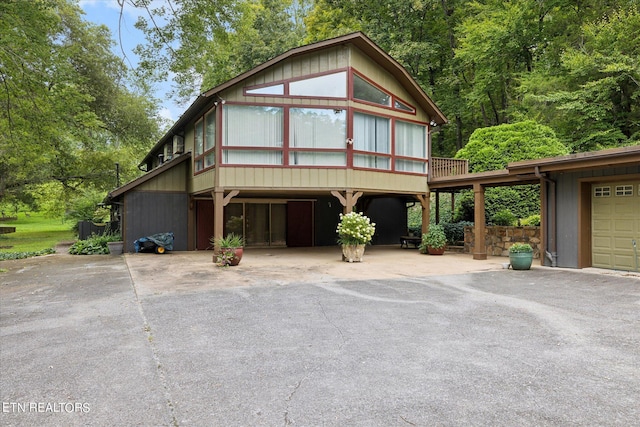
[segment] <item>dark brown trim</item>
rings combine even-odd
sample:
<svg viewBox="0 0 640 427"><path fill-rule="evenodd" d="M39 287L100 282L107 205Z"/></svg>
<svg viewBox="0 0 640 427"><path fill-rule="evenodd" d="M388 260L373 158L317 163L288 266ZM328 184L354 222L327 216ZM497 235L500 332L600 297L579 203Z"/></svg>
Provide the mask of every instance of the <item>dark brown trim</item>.
<svg viewBox="0 0 640 427"><path fill-rule="evenodd" d="M429 179L429 186L434 189L453 190L457 189L472 188L475 182L490 186L511 185L537 183L535 175L537 169L539 173L554 172L563 172L620 167L632 167L640 164L640 146L631 146L584 153L574 154L565 156L508 163L507 169ZM604 180L608 177L601 177L593 180Z"/></svg>
<svg viewBox="0 0 640 427"><path fill-rule="evenodd" d="M512 173L516 174L529 173L537 166L541 172L545 172L564 171L562 172L590 169L599 168L603 168L633 166L640 164L640 145L636 145L583 153L571 154L571 155L509 163L508 170Z"/></svg>

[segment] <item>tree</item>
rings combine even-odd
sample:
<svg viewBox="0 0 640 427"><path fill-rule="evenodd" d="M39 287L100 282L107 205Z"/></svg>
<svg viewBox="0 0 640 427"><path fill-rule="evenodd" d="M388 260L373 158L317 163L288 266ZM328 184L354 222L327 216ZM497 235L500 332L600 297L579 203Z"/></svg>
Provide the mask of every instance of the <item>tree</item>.
<svg viewBox="0 0 640 427"><path fill-rule="evenodd" d="M469 171L475 173L506 168L507 164L511 162L563 155L568 154L568 150L560 141L550 127L539 124L531 120L522 122L477 129L471 136L467 145L456 153L455 158L461 158L469 160Z"/></svg>
<svg viewBox="0 0 640 427"><path fill-rule="evenodd" d="M8 0L0 3L0 148L0 202L14 199L35 202L30 192L51 181L57 181L64 191L57 199L65 202L86 185L104 191L115 187L114 163L120 162L124 178L137 176L136 161L160 134L153 100L128 88L126 84L131 81L125 66L110 50L112 42L107 28L86 23L78 6L67 0L40 0L34 1Z"/></svg>
<svg viewBox="0 0 640 427"><path fill-rule="evenodd" d="M530 120L522 122L477 129L471 136L468 144L457 153L455 157L469 160L469 170L473 173L503 169L511 162L557 156L568 154L569 150L561 143L551 128ZM489 219L498 212L506 209L521 219L539 213L539 185L523 185L515 187L487 189L485 196L486 217ZM456 216L457 220L473 221L474 215L473 193L467 191L459 200L459 206Z"/></svg>
<svg viewBox="0 0 640 427"><path fill-rule="evenodd" d="M590 151L640 142L640 11L637 6L613 11L597 21L583 24L581 28L582 38L579 44L567 48L561 56L557 70L542 69L524 80L522 88L531 109L555 127L561 137L574 152ZM537 86L540 80L547 80L548 84Z"/></svg>
<svg viewBox="0 0 640 427"><path fill-rule="evenodd" d="M299 46L304 38L304 17L309 6L305 0L258 0L202 2L187 0L175 0L175 7L165 6L150 8L147 1L138 2L147 13L147 18L140 18L135 26L146 34L146 43L138 46L136 51L141 57L141 69L148 78L165 79L171 74L175 75L176 93L183 100L191 99L196 95L264 62L291 48Z"/></svg>

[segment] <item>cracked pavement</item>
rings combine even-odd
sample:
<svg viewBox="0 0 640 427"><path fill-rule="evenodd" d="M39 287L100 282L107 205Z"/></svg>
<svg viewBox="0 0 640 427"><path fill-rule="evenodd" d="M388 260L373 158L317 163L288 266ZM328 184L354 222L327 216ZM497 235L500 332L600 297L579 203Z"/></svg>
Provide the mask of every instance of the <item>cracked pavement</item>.
<svg viewBox="0 0 640 427"><path fill-rule="evenodd" d="M341 278L344 263L310 265L303 261L284 269L271 254L230 269L218 269L202 254L179 254L164 256L127 255L122 257L56 255L1 264L10 271L0 274L0 389L3 405L0 424L9 426L108 425L171 426L410 426L506 425L533 426L582 425L640 425L640 278L636 276L541 268L524 271L502 270L499 260L467 269L459 258L440 259L439 263L452 262L459 274L443 274L432 265L430 272L400 268L394 276L392 267L375 259L357 266L367 277ZM15 411L17 402L82 402L90 411ZM416 255L410 262L437 262L413 252L401 252L404 257Z"/></svg>

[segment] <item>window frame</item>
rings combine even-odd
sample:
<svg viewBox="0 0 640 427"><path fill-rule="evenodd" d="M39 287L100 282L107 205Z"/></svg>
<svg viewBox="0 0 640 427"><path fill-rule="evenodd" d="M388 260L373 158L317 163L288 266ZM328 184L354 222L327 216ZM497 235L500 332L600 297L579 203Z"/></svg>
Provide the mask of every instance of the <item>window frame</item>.
<svg viewBox="0 0 640 427"><path fill-rule="evenodd" d="M193 173L196 175L203 173L215 167L217 163L216 161L218 157L217 149L218 129L218 119L217 108L214 106L199 117L194 123L194 138L193 161ZM213 143L211 147L207 149L207 118L213 116L214 120L214 124ZM197 126L202 125L202 134L201 141L197 141L198 135ZM213 154L213 160L210 165L207 166L207 158L211 156ZM200 153L198 153L198 146L200 149ZM200 163L202 166L198 167Z"/></svg>
<svg viewBox="0 0 640 427"><path fill-rule="evenodd" d="M352 68L350 74L349 95L349 99L355 102L383 109L390 110L414 116L417 114L416 107L393 93L385 89L380 85L363 74ZM355 81L356 76L373 87L389 96L389 105L382 104L357 98L356 98L354 93ZM395 103L399 103L409 108L409 110L397 107Z"/></svg>
<svg viewBox="0 0 640 427"><path fill-rule="evenodd" d="M356 169L392 173L428 176L429 151L427 146L429 139L429 124L425 121L416 120L417 111L416 107L393 93L385 89L351 66L289 79L283 79L267 83L248 85L243 88L243 94L248 100L226 102L226 106L241 105L266 108L279 108L283 110L282 147L246 146L223 146L225 137L224 106L219 113L217 131L218 135L217 154L219 167L261 167L278 168L282 167L301 168ZM293 147L291 139L291 108L296 109L314 109L327 110L331 109L345 111L346 131L346 138L344 146L339 148ZM355 118L357 114L363 114L387 120L389 129L388 152L369 151L356 148L353 144ZM346 72L346 98L295 95L291 95L289 88L290 83L338 73ZM396 143L396 125L398 121L419 126L424 129L424 158L397 154ZM224 163L224 150L243 151L282 151L282 162L277 164L231 163ZM388 95L390 105L385 105L354 98L354 76L358 76L362 80ZM346 164L295 164L294 155L312 152L319 153L344 153ZM374 156L387 163L388 167L381 168L375 167L355 166L354 156ZM251 90L284 85L284 95L274 94L246 93ZM424 165L422 171L397 169L396 161L418 162ZM307 102L294 103L288 100L306 99ZM421 167L406 165L408 169ZM342 101L337 104L330 101Z"/></svg>

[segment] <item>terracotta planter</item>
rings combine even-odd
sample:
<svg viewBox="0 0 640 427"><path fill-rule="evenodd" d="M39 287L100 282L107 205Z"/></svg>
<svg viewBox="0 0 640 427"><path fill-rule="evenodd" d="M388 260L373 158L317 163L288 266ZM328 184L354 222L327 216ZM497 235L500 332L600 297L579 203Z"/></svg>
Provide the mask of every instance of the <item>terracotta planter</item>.
<svg viewBox="0 0 640 427"><path fill-rule="evenodd" d="M348 262L361 262L364 254L365 247L364 243L359 245L342 245L343 261Z"/></svg>
<svg viewBox="0 0 640 427"><path fill-rule="evenodd" d="M438 248L436 248L428 247L428 253L431 255L443 255L445 251L446 247Z"/></svg>
<svg viewBox="0 0 640 427"><path fill-rule="evenodd" d="M242 258L243 254L243 248L222 248L220 249L221 253L231 253L233 254L233 258L231 258L229 263L226 265L233 266L237 266L240 262ZM213 257L213 261L214 263L218 263L218 255L214 255Z"/></svg>

